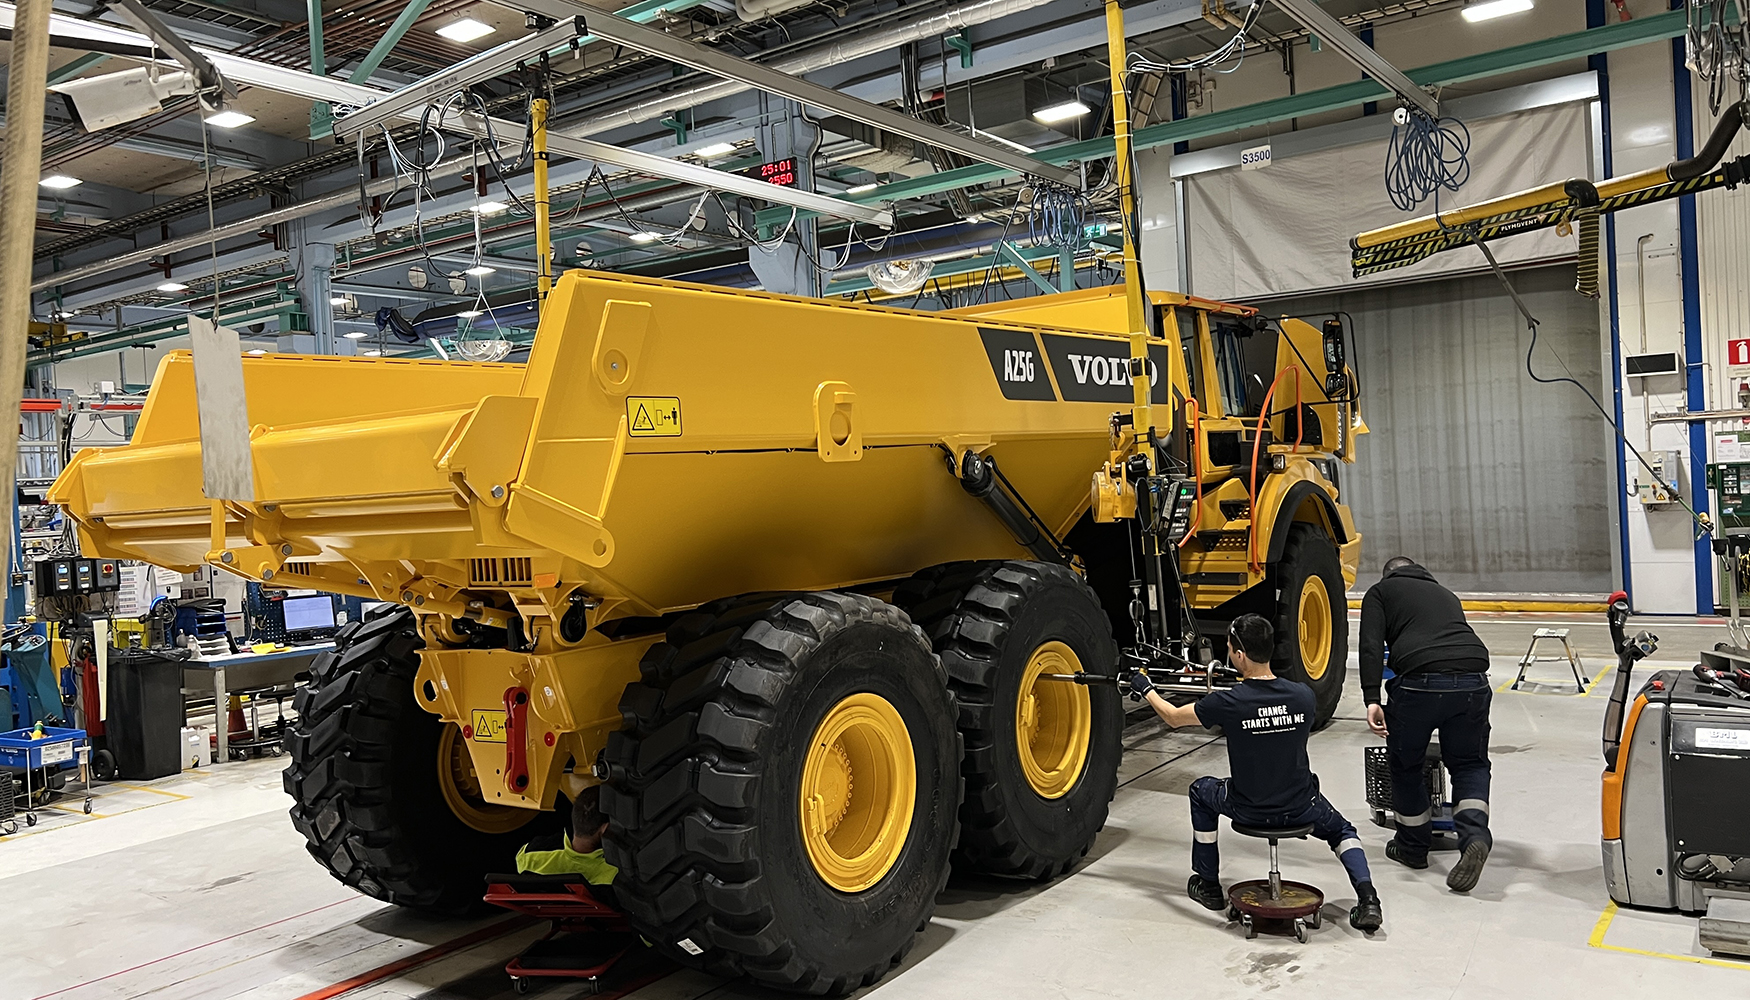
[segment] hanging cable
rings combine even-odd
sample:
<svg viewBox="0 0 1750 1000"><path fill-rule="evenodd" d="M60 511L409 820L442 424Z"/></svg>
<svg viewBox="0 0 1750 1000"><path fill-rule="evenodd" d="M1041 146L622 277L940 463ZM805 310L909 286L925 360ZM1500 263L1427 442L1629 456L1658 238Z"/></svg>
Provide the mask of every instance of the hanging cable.
<svg viewBox="0 0 1750 1000"><path fill-rule="evenodd" d="M1728 96L1733 81L1737 83L1737 101L1750 105L1750 22L1745 19L1750 12L1743 0L1688 0L1686 7L1686 66L1707 84L1710 114L1717 117ZM1729 10L1735 13L1735 18L1728 17Z"/></svg>
<svg viewBox="0 0 1750 1000"><path fill-rule="evenodd" d="M1471 140L1468 130L1457 118L1442 117L1437 120L1416 108L1401 106L1393 114L1394 127L1387 149L1384 177L1386 191L1393 204L1402 211L1409 211L1441 189L1456 191L1470 178L1468 155Z"/></svg>
<svg viewBox="0 0 1750 1000"><path fill-rule="evenodd" d="M1034 245L1048 245L1059 249L1078 250L1085 245L1084 230L1092 205L1086 194L1074 188L1050 182L1036 181L1034 185L1034 196L1028 207L1028 222L1031 241Z"/></svg>
<svg viewBox="0 0 1750 1000"><path fill-rule="evenodd" d="M1128 71L1133 74L1186 72L1206 68L1225 74L1234 72L1243 64L1249 33L1255 26L1266 4L1260 0L1250 7L1240 27L1222 46L1202 56L1190 60L1162 62L1152 60L1133 50L1128 57ZM1225 68L1218 68L1232 60L1232 65Z"/></svg>
<svg viewBox="0 0 1750 1000"><path fill-rule="evenodd" d="M1713 533L1713 524L1705 514L1698 513L1673 485L1665 481L1622 431L1619 426L1595 395L1585 384L1569 376L1545 377L1538 375L1532 366L1532 357L1537 345L1539 332L1539 321L1531 312L1485 242L1477 238L1474 229L1468 227L1462 231L1482 252L1494 275L1508 294L1517 310L1526 322L1531 335L1526 355L1525 365L1528 376L1535 382L1542 384L1568 383L1579 389L1594 406L1618 439L1635 457L1640 464L1661 488L1689 513L1695 526L1698 538Z"/></svg>

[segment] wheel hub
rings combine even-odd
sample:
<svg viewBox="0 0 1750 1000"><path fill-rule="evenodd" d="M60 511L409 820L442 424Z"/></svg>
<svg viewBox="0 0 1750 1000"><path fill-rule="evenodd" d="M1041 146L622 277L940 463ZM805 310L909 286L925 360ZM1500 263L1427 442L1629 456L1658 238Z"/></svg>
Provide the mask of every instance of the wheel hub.
<svg viewBox="0 0 1750 1000"><path fill-rule="evenodd" d="M439 787L445 801L454 815L466 825L482 833L492 834L509 833L529 823L538 813L532 810L487 804L466 743L456 725L446 724L439 739L436 760Z"/></svg>
<svg viewBox="0 0 1750 1000"><path fill-rule="evenodd" d="M1085 766L1092 735L1091 697L1086 685L1040 678L1042 674L1080 673L1083 669L1074 651L1063 642L1051 641L1035 649L1023 673L1016 706L1016 741L1019 760L1029 786L1043 798L1056 799L1066 795L1076 784Z"/></svg>
<svg viewBox="0 0 1750 1000"><path fill-rule="evenodd" d="M817 874L833 889L848 893L860 892L878 883L898 860L911 829L916 797L916 766L909 730L893 705L876 694L860 693L848 696L828 711L812 737L804 762L800 800L801 837Z"/></svg>
<svg viewBox="0 0 1750 1000"><path fill-rule="evenodd" d="M1315 681L1321 679L1328 668L1332 644L1331 600L1322 577L1310 574L1303 584L1298 605L1298 631L1300 659L1307 678Z"/></svg>

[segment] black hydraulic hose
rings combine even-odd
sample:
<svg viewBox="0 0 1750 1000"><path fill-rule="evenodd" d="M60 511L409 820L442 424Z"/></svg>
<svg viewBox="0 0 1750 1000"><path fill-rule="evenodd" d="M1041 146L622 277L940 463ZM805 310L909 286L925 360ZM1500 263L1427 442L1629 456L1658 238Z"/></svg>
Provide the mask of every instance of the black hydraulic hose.
<svg viewBox="0 0 1750 1000"><path fill-rule="evenodd" d="M1702 148L1690 159L1675 161L1667 167L1666 173L1669 180L1680 181L1696 178L1711 172L1726 153L1742 126L1742 105L1734 102L1722 115Z"/></svg>

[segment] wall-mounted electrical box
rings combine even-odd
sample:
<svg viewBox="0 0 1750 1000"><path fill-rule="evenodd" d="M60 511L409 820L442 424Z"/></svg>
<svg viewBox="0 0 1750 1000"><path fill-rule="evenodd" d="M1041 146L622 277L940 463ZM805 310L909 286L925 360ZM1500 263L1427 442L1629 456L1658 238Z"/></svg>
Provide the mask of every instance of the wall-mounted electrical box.
<svg viewBox="0 0 1750 1000"><path fill-rule="evenodd" d="M1711 463L1706 467L1707 485L1714 491L1716 503L1715 522L1723 530L1734 533L1750 532L1750 463L1740 462Z"/></svg>
<svg viewBox="0 0 1750 1000"><path fill-rule="evenodd" d="M1637 464L1636 496L1644 506L1659 506L1677 503L1677 499L1661 482L1682 493L1683 453L1679 450L1642 451L1644 459L1655 475L1648 475L1648 469Z"/></svg>

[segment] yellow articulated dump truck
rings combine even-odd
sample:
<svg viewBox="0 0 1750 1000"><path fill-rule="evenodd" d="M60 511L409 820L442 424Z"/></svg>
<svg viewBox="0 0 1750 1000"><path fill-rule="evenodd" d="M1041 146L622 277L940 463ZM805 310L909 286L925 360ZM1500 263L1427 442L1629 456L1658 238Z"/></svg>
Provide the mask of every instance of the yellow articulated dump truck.
<svg viewBox="0 0 1750 1000"><path fill-rule="evenodd" d="M185 569L210 564L270 586L310 587L397 604L345 629L298 696L285 785L311 854L344 882L385 901L436 911L464 911L559 800L601 782L618 900L649 941L681 962L805 992L837 992L877 980L906 952L955 860L970 870L1036 879L1060 875L1088 852L1115 790L1123 715L1118 677L1145 666L1165 689L1191 694L1234 682L1222 666L1226 620L1258 610L1280 623L1279 669L1314 686L1327 719L1343 686L1347 602L1361 543L1336 482L1362 428L1341 325L1265 320L1251 309L1170 294L1151 295L1148 334L1127 335L1123 289L1097 289L938 314L573 271L556 283L526 365L271 355L242 359L255 499L214 503L203 495L200 414L191 355L166 356L129 446L79 451L52 492L77 523L85 552Z"/></svg>

